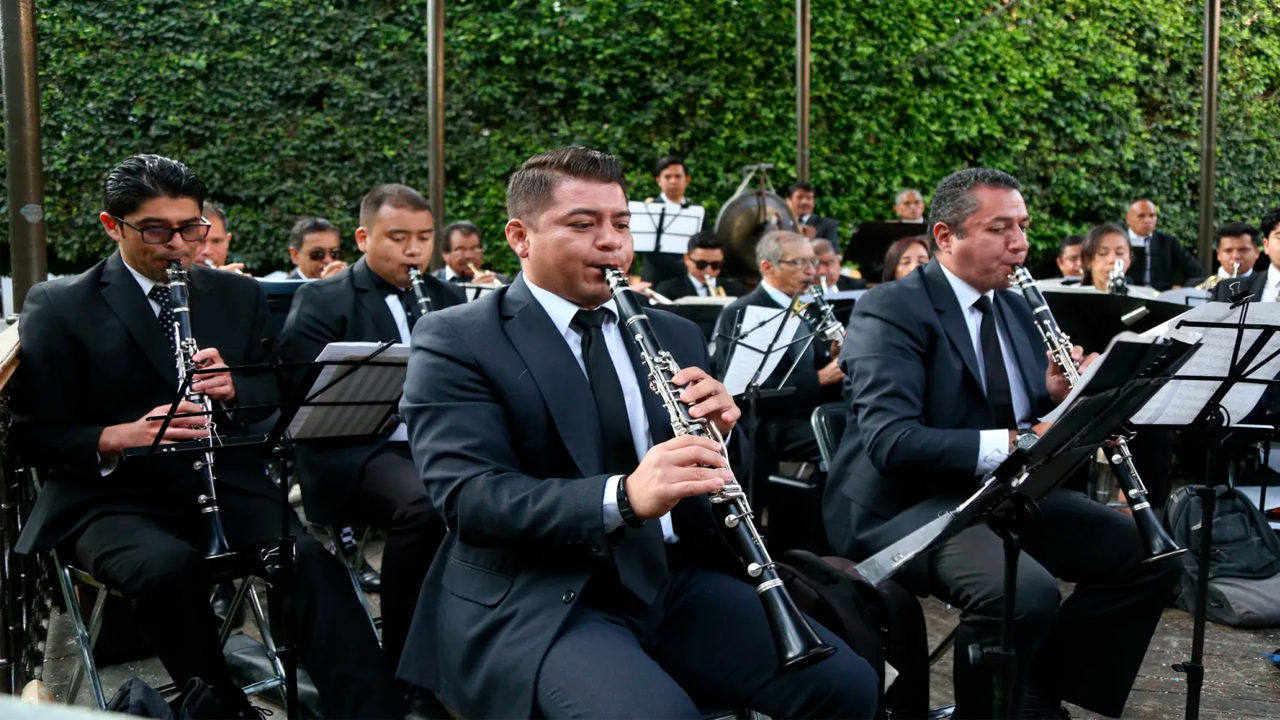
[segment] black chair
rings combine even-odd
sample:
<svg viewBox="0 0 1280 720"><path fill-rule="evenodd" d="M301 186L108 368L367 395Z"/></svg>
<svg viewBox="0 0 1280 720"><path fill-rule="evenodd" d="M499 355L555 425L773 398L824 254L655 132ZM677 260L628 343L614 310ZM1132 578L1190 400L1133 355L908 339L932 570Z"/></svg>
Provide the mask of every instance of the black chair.
<svg viewBox="0 0 1280 720"><path fill-rule="evenodd" d="M847 413L847 406L841 402L833 402L824 404L816 408L811 417L811 422L819 448L822 459L822 469L824 473L829 472L830 465L835 451L845 430Z"/></svg>

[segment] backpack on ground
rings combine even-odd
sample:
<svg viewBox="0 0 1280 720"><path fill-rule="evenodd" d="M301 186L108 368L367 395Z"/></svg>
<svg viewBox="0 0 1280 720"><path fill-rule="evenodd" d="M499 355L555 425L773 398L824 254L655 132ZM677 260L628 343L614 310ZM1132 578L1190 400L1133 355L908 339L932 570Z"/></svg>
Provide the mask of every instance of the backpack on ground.
<svg viewBox="0 0 1280 720"><path fill-rule="evenodd" d="M1263 515L1249 498L1236 488L1219 487L1214 510L1209 567L1207 618L1216 623L1243 628L1280 627L1280 542ZM1188 486L1173 493L1166 506L1165 525L1177 544L1189 551L1179 557L1185 570L1177 587L1177 607L1194 613L1199 563L1200 529L1203 516L1203 502L1196 494L1196 486Z"/></svg>

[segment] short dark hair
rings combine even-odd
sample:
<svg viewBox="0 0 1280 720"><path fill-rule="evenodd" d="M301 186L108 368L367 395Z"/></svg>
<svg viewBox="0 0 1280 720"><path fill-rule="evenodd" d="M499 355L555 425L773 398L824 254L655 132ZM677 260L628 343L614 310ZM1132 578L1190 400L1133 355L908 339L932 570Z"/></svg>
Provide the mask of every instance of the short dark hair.
<svg viewBox="0 0 1280 720"><path fill-rule="evenodd" d="M457 221L446 226L443 231L440 238L442 252L450 252L452 249L452 238L455 233L461 233L465 235L474 235L482 238L482 234L479 227L474 223L467 221Z"/></svg>
<svg viewBox="0 0 1280 720"><path fill-rule="evenodd" d="M977 210L977 203L973 195L973 190L980 187L1000 189L1021 190L1021 184L1011 175L1002 171L988 168L968 168L950 174L940 182L933 193L929 223L929 232L936 241L936 234L932 229L939 223L945 224L959 237L963 237L963 224Z"/></svg>
<svg viewBox="0 0 1280 720"><path fill-rule="evenodd" d="M570 146L541 153L526 160L508 181L506 201L508 216L530 222L537 218L553 201L555 190L562 181L571 179L619 185L625 196L627 188L619 160L615 156L580 146Z"/></svg>
<svg viewBox="0 0 1280 720"><path fill-rule="evenodd" d="M200 178L183 163L166 157L152 154L139 154L126 159L108 172L104 185L104 211L119 218L132 213L144 203L157 197L178 198L191 198L199 205L203 205L207 192L206 186Z"/></svg>
<svg viewBox="0 0 1280 720"><path fill-rule="evenodd" d="M896 269L902 257L912 245L921 245L929 256L933 256L928 237L923 235L900 238L891 244L886 254L882 274L882 282L889 282L895 280Z"/></svg>
<svg viewBox="0 0 1280 720"><path fill-rule="evenodd" d="M1218 227L1215 232L1215 246L1220 242L1223 237L1237 237L1244 236L1248 237L1253 244L1257 244L1260 236L1258 228L1243 222L1229 222Z"/></svg>
<svg viewBox="0 0 1280 720"><path fill-rule="evenodd" d="M1260 236L1264 239L1269 236L1272 232L1280 223L1280 207L1272 209L1265 214L1261 220L1260 225Z"/></svg>
<svg viewBox="0 0 1280 720"><path fill-rule="evenodd" d="M788 186L786 190L786 197L791 197L798 190L802 190L816 195L813 185L807 182L797 182Z"/></svg>
<svg viewBox="0 0 1280 720"><path fill-rule="evenodd" d="M661 174L668 166L679 164L682 168L683 172L687 175L689 173L687 165L682 157L674 155L668 155L659 159L656 164L654 174L656 176Z"/></svg>
<svg viewBox="0 0 1280 720"><path fill-rule="evenodd" d="M1059 246L1057 256L1059 258L1063 257L1067 249L1074 246L1081 245L1085 239L1083 235L1068 235L1061 240Z"/></svg>
<svg viewBox="0 0 1280 720"><path fill-rule="evenodd" d="M1104 223L1093 227L1088 231L1082 244L1081 250L1083 274L1082 285L1088 286L1093 282L1091 273L1089 268L1093 258L1102 239L1108 235L1117 234L1122 236L1126 244L1131 245L1128 231L1115 223Z"/></svg>
<svg viewBox="0 0 1280 720"><path fill-rule="evenodd" d="M224 228L228 227L227 215L225 211L221 206L214 202L209 200L205 200L202 205L202 215L207 219L211 216L217 217L219 221L223 224Z"/></svg>
<svg viewBox="0 0 1280 720"><path fill-rule="evenodd" d="M719 250L724 250L724 243L721 237L715 232L711 230L703 230L690 237L687 246L686 255L698 249Z"/></svg>
<svg viewBox="0 0 1280 720"><path fill-rule="evenodd" d="M431 211L431 206L428 200L416 190L406 185L400 184L384 184L375 187L365 194L360 203L359 216L361 224L365 226L371 225L374 217L385 206L389 205L394 208L418 211Z"/></svg>
<svg viewBox="0 0 1280 720"><path fill-rule="evenodd" d="M341 238L340 232L336 225L326 219L318 217L306 217L298 220L292 227L289 234L288 246L295 249L302 249L306 236L318 233L331 233Z"/></svg>

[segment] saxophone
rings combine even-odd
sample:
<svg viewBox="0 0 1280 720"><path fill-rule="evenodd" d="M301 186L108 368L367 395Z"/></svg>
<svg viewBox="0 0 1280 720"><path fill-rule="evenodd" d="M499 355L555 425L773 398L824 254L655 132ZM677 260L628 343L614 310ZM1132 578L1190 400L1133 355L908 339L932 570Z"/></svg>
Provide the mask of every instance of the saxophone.
<svg viewBox="0 0 1280 720"><path fill-rule="evenodd" d="M1144 564L1183 553L1185 549L1178 547L1163 527L1147 500L1147 491L1138 474L1125 438L1119 434L1111 438L1114 442L1108 457L1119 486L1123 491L1140 534L1146 556ZM1031 306L1035 324L1055 363L1061 367L1072 388L1079 382L1080 375L1072 355L1072 345L1069 337L1062 331L1043 296L1029 272L1022 265L1015 265L1010 278L1012 285L1020 289ZM1117 260L1117 268L1122 268L1122 262Z"/></svg>
<svg viewBox="0 0 1280 720"><path fill-rule="evenodd" d="M186 386L186 399L199 406L204 413L212 413L212 402L205 394L192 391L187 382L197 367L193 357L199 351L192 332L187 281L188 275L180 260L174 259L166 270L169 280L171 306L174 317L173 335L175 340L177 372L180 386ZM204 555L206 559L222 558L231 555L220 517L216 494L214 469L214 453L208 448L193 464L194 469L201 473L203 484L203 491L198 497L200 512L206 526L206 542ZM205 427L210 433L206 441L209 448L214 446L216 429L213 423L212 414L207 414Z"/></svg>
<svg viewBox="0 0 1280 720"><path fill-rule="evenodd" d="M759 580L756 590L762 602L778 653L781 671L794 670L819 662L835 652L835 648L824 643L801 614L789 594L752 520L753 514L743 489L735 482L727 482L723 488L709 497L713 509L728 529L737 553L746 566L748 575ZM679 398L680 391L670 380L680 369L671 355L663 350L641 307L630 294L626 275L616 268L604 268L605 276L617 305L620 322L633 337L640 351L640 357L648 372L650 389L658 394L669 415L675 436L690 435L707 437L719 443L727 467L729 463L724 440L714 424L705 419L694 419L689 415L688 408Z"/></svg>

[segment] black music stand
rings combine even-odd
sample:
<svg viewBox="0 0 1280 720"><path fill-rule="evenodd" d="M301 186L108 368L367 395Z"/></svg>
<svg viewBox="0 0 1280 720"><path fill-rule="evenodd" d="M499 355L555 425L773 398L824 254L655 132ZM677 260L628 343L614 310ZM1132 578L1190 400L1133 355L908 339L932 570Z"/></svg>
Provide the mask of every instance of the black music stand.
<svg viewBox="0 0 1280 720"><path fill-rule="evenodd" d="M1053 314L1066 334L1087 353L1105 350L1112 338L1122 332L1145 332L1186 312L1189 308L1183 304L1138 297L1100 293L1088 288L1046 285L1040 288Z"/></svg>
<svg viewBox="0 0 1280 720"><path fill-rule="evenodd" d="M887 251L892 244L903 237L921 236L927 238L930 234L930 226L928 222L910 223L895 221L864 222L856 228L847 241L841 260L842 264L854 264L858 266L864 279L876 283L881 276Z"/></svg>

